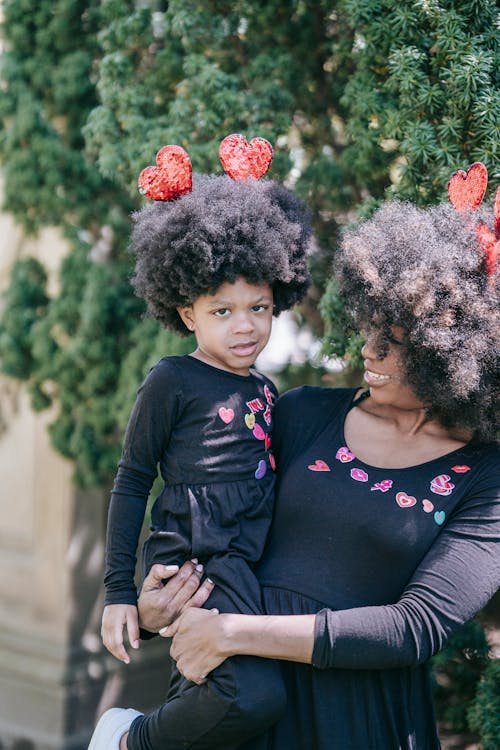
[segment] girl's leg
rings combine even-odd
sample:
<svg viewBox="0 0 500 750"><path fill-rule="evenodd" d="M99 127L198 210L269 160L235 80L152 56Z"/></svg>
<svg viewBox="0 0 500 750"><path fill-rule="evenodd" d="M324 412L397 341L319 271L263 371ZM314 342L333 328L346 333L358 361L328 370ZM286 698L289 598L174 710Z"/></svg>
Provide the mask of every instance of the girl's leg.
<svg viewBox="0 0 500 750"><path fill-rule="evenodd" d="M281 717L285 707L285 694L278 664L252 657L233 657L216 669L205 685L198 686L185 680L176 670L167 702L153 713L136 718L130 727L127 743L128 750L207 750L231 750L252 737L261 734Z"/></svg>
<svg viewBox="0 0 500 750"><path fill-rule="evenodd" d="M149 715L137 717L131 725L127 743L128 750L231 750L254 736L260 735L282 715L285 709L286 697L279 664L273 661L254 657L238 656L227 660L209 675L206 683L198 685L186 680L174 667L166 703ZM259 586L247 563L239 557L227 556L207 562L206 572L217 584L206 606L210 608L215 607L222 612L238 612L258 614L262 611ZM234 591L235 581L238 591Z"/></svg>

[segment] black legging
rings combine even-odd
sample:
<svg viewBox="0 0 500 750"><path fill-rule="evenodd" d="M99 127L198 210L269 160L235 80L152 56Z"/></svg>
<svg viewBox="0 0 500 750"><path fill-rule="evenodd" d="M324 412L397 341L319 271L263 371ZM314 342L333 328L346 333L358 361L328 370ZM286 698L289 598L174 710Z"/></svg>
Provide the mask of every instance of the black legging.
<svg viewBox="0 0 500 750"><path fill-rule="evenodd" d="M131 726L127 742L128 750L209 750L229 750L262 733L280 718L285 709L286 697L279 665L275 661L247 656L237 656L226 660L210 674L204 684L197 685L185 679L173 665L169 691L166 702L152 713L135 719ZM247 562L233 554L212 558L206 563L205 572L216 584L205 608L216 608L221 612L233 612L247 614L262 614L262 609L259 585Z"/></svg>

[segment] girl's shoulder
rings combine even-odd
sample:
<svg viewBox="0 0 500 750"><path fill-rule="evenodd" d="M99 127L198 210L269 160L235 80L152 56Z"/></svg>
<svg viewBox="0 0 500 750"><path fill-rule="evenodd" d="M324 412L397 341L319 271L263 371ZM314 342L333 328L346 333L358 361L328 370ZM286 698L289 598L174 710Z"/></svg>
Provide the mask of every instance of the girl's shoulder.
<svg viewBox="0 0 500 750"><path fill-rule="evenodd" d="M167 356L163 357L157 362L151 366L143 382L160 380L173 377L177 375L183 359L185 357L173 355L174 356Z"/></svg>

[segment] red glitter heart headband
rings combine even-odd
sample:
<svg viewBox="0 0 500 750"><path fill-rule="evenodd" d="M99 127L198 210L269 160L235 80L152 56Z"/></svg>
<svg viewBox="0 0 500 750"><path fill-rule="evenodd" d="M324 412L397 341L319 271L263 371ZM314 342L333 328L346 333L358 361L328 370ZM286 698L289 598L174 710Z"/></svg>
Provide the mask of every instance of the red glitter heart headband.
<svg viewBox="0 0 500 750"><path fill-rule="evenodd" d="M480 206L486 191L488 180L488 173L485 165L480 162L476 162L465 172L461 170L454 173L448 184L448 193L450 202L458 211L475 210ZM500 186L497 190L494 208L494 231L481 222L477 226L477 236L485 256L485 269L488 276L492 277L495 272L500 254Z"/></svg>
<svg viewBox="0 0 500 750"><path fill-rule="evenodd" d="M146 167L139 175L138 183L140 192L155 201L167 201L176 199L192 190L192 166L187 152L178 145L168 145L159 150L156 156L156 166ZM255 138L248 142L242 135L233 134L226 137L222 142L219 149L219 156L224 170L232 179L240 181L252 177L257 179L263 176L268 170L273 157L273 150L271 144L263 138Z"/></svg>

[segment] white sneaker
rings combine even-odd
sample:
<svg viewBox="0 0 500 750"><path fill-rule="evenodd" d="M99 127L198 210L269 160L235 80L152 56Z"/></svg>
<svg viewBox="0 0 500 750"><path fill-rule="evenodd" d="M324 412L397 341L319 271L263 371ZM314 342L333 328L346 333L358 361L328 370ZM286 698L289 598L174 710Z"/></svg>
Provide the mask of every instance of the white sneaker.
<svg viewBox="0 0 500 750"><path fill-rule="evenodd" d="M97 724L91 739L88 750L119 750L120 740L123 734L127 732L135 718L144 715L133 709L111 708L102 715Z"/></svg>

